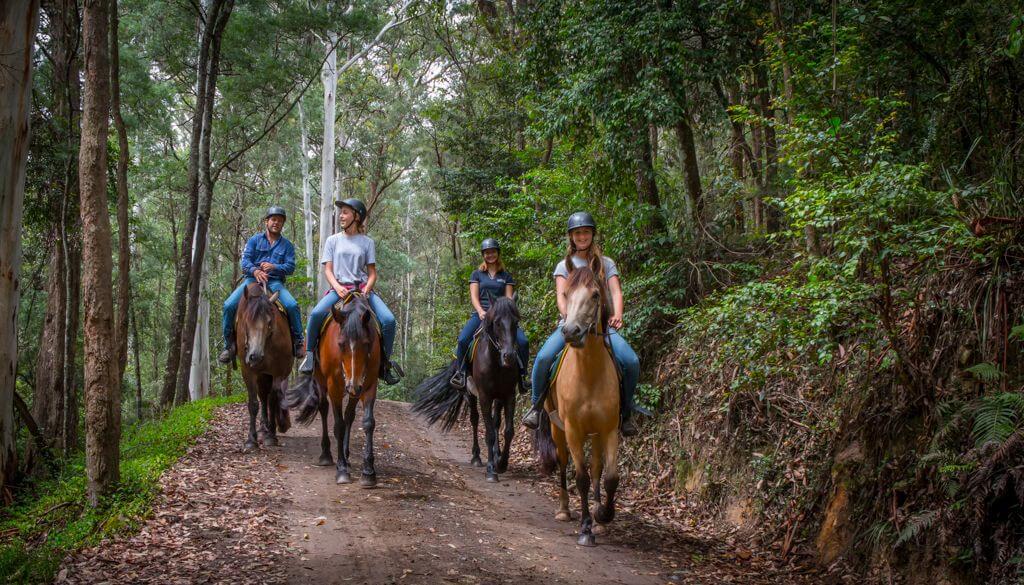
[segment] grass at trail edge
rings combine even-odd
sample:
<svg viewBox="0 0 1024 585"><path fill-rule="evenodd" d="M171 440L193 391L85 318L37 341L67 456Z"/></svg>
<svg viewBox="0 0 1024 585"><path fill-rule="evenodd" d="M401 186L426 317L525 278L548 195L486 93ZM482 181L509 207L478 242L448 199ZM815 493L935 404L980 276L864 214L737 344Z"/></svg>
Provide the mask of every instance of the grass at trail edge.
<svg viewBox="0 0 1024 585"><path fill-rule="evenodd" d="M52 581L61 562L69 553L96 544L105 538L138 530L159 491L159 477L183 455L190 444L207 429L215 408L226 404L244 402L245 394L236 395L203 399L173 409L165 417L145 422L126 430L121 441L121 482L116 492L95 509L87 504L84 455L80 453L67 463L59 475L33 485L7 510L0 513L0 583L43 583Z"/></svg>

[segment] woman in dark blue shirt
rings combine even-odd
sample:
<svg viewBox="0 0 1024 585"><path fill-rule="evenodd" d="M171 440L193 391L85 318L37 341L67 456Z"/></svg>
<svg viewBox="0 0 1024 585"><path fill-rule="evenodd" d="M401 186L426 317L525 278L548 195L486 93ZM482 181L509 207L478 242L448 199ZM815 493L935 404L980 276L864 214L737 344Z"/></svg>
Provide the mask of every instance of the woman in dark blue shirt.
<svg viewBox="0 0 1024 585"><path fill-rule="evenodd" d="M511 297L516 283L510 273L506 271L500 257L500 246L494 238L486 238L481 245L483 261L470 277L470 296L474 311L460 333L458 340L456 360L457 364L456 371L451 379L451 384L458 388L464 388L466 383L466 372L468 368L467 354L473 338L489 308L492 299L504 296ZM530 388L529 380L525 375L529 357L528 340L520 327L517 332L517 342L520 365L520 385L523 392Z"/></svg>

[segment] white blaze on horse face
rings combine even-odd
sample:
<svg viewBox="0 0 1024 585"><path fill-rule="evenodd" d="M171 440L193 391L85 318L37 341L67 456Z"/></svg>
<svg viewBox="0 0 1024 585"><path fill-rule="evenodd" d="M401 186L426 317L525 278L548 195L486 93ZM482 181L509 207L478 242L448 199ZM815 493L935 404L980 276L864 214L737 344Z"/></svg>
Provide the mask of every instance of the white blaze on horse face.
<svg viewBox="0 0 1024 585"><path fill-rule="evenodd" d="M588 331L593 324L594 319L597 313L597 305L600 301L599 295L595 300L593 292L596 292L589 287L581 286L570 292L567 298L567 312L565 326L571 329L577 327L582 331Z"/></svg>

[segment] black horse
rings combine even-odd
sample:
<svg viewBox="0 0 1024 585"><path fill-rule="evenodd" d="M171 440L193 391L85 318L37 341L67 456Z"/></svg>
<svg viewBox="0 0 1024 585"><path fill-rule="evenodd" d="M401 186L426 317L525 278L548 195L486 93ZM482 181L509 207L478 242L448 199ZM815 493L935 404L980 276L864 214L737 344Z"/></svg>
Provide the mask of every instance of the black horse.
<svg viewBox="0 0 1024 585"><path fill-rule="evenodd" d="M449 381L457 365L454 361L441 372L425 380L414 391L415 401L413 410L423 416L431 426L441 420L441 429L446 433L457 423L467 403L473 428L473 455L471 463L478 466L482 465L478 440L479 410L484 414L485 437L488 450L487 481L497 482L499 473L507 471L511 443L514 435L516 391L519 375L519 368L516 351L516 337L520 316L514 300L506 297L499 297L493 301L481 324L466 392L451 386ZM504 444L499 446L498 431L504 415Z"/></svg>

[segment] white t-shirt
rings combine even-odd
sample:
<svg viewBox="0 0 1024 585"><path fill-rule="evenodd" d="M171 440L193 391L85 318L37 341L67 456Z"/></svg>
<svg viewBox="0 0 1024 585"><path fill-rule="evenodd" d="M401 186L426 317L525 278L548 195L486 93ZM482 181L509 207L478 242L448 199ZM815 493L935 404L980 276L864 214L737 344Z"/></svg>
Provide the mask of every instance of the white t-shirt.
<svg viewBox="0 0 1024 585"><path fill-rule="evenodd" d="M613 277L619 275L615 262L606 256L602 256L602 260L604 268L606 281ZM569 275L564 258L557 265L553 273L553 277L564 277L568 279ZM572 259L575 268L581 268L587 266L587 261L573 254Z"/></svg>
<svg viewBox="0 0 1024 585"><path fill-rule="evenodd" d="M324 249L320 259L321 264L332 262L333 273L340 284L366 283L368 276L366 267L375 263L375 243L373 239L364 234L358 234L351 236L341 232L336 234L329 236L325 243Z"/></svg>

